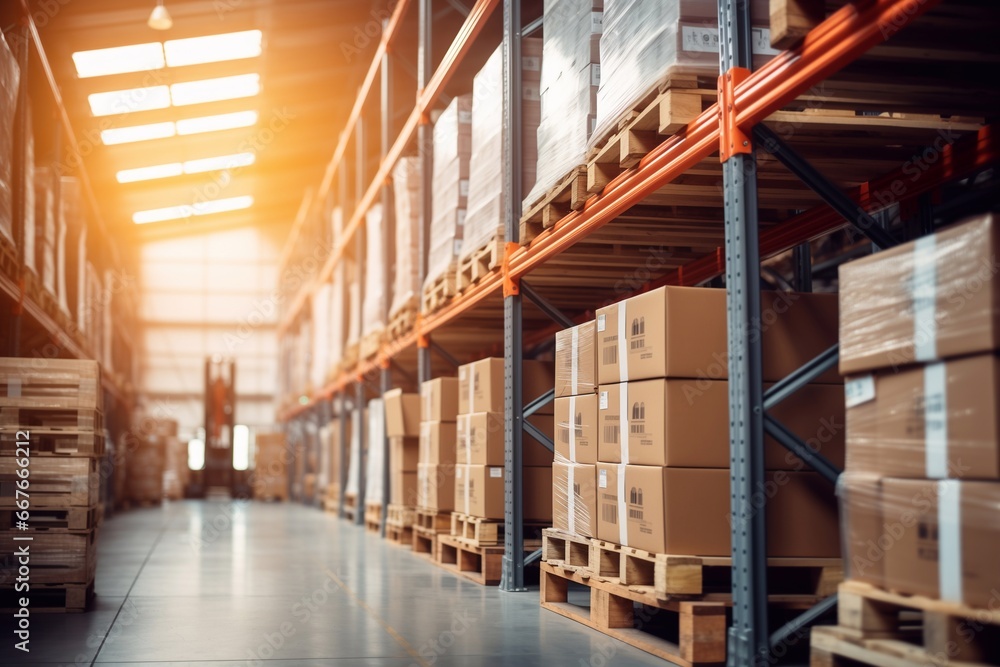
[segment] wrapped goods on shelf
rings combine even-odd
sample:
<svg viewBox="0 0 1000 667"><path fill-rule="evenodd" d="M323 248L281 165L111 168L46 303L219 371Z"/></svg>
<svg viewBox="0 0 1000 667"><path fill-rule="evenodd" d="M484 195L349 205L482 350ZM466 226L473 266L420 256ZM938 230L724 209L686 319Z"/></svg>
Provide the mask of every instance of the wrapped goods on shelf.
<svg viewBox="0 0 1000 667"><path fill-rule="evenodd" d="M332 329L335 325L332 319L331 312L333 285L327 282L320 285L312 296L313 332L311 350L310 381L312 386L316 389L320 389L325 385L331 361L330 357Z"/></svg>
<svg viewBox="0 0 1000 667"><path fill-rule="evenodd" d="M385 464L384 448L385 432L385 419L384 404L382 399L372 399L368 404L366 429L364 434L367 442L365 500L371 503L381 503L383 498L383 475Z"/></svg>
<svg viewBox="0 0 1000 667"><path fill-rule="evenodd" d="M85 258L85 225L80 182L76 177L60 177L57 219L56 260L56 295L59 307L68 315L75 315L78 302L79 276L79 265L82 254Z"/></svg>
<svg viewBox="0 0 1000 667"><path fill-rule="evenodd" d="M393 191L395 214L395 272L390 309L390 318L407 306L415 309L420 287L419 282L420 254L418 229L420 224L421 194L421 162L419 157L405 157L400 159L393 171Z"/></svg>
<svg viewBox="0 0 1000 667"><path fill-rule="evenodd" d="M358 280L356 268L352 266L352 271L346 277L348 282L347 293L347 319L348 323L347 328L345 346L345 351L353 346L357 345L360 341L362 333L362 302L361 298L362 292L362 286Z"/></svg>
<svg viewBox="0 0 1000 667"><path fill-rule="evenodd" d="M841 266L839 271L841 320L840 333L840 371L846 375L878 369L897 369L916 363L928 363L963 355L977 354L1000 348L1000 283L995 260L1000 250L1000 225L995 214L990 213L916 240Z"/></svg>
<svg viewBox="0 0 1000 667"><path fill-rule="evenodd" d="M430 285L447 272L453 261L457 259L463 238L468 191L469 161L471 146L472 95L463 95L455 98L441 114L434 126L433 135L434 169L432 184L432 209L427 278L425 286Z"/></svg>
<svg viewBox="0 0 1000 667"><path fill-rule="evenodd" d="M13 129L20 75L16 60L5 39L0 34L0 236L10 243L14 243L13 213L12 209L13 197Z"/></svg>
<svg viewBox="0 0 1000 667"><path fill-rule="evenodd" d="M113 324L115 320L113 316L113 306L118 300L117 292L113 286L118 285L118 277L113 269L109 268L103 272L104 279L101 297L103 306L102 311L102 336L101 340L102 354L102 362L105 368L110 371L115 371L114 356L112 348L114 336Z"/></svg>
<svg viewBox="0 0 1000 667"><path fill-rule="evenodd" d="M641 102L654 88L680 76L703 76L715 79L718 75L718 4L712 0L605 0L603 30L600 43L601 63L600 87L597 96L597 124L592 140L600 138L616 125L620 117ZM768 3L761 0L751 2L753 20L762 27L754 29L753 53L758 66L777 52L769 47L768 18Z"/></svg>
<svg viewBox="0 0 1000 667"><path fill-rule="evenodd" d="M86 290L85 307L81 308L81 323L89 348L98 361L104 362L103 353L103 335L104 317L103 312L105 308L103 297L103 288L99 273L91 262L87 262L86 271Z"/></svg>
<svg viewBox="0 0 1000 667"><path fill-rule="evenodd" d="M386 293L385 274L386 262L383 254L388 239L385 232L385 220L381 203L375 203L365 214L366 241L365 274L364 293L361 318L361 333L363 337L384 330L386 325L383 305Z"/></svg>
<svg viewBox="0 0 1000 667"><path fill-rule="evenodd" d="M353 275L353 261L343 256L334 268L331 281L330 308L330 325L329 358L332 368L342 361L347 344L351 304L350 284L347 277Z"/></svg>
<svg viewBox="0 0 1000 667"><path fill-rule="evenodd" d="M491 240L497 233L502 239L504 222L503 169L504 126L501 101L504 95L503 74L503 46L497 48L474 79L473 88L470 167L467 216L462 244L461 257L469 256ZM522 193L528 192L534 185L537 159L537 129L540 117L540 80L542 40L525 37L522 41L522 129L521 140L522 160L521 183Z"/></svg>
<svg viewBox="0 0 1000 667"><path fill-rule="evenodd" d="M350 425L349 461L345 494L356 497L360 489L360 476L362 472L360 468L363 447L367 448L368 439L366 434L364 443L362 442L361 423L357 410L351 410ZM367 428L367 408L361 418L365 420L365 428Z"/></svg>
<svg viewBox="0 0 1000 667"><path fill-rule="evenodd" d="M32 115L29 103L29 111L26 115L27 126L25 134L26 155L24 163L24 207L22 215L23 232L21 236L23 261L26 268L37 275L35 256L35 233L36 193L34 185L35 179L35 166L34 133Z"/></svg>
<svg viewBox="0 0 1000 667"><path fill-rule="evenodd" d="M604 0L546 0L544 4L544 25L540 87L540 114L536 137L538 161L534 186L525 192L525 205L531 205L540 198L571 170L584 163L589 139L593 130L597 111L596 97L601 71L599 48Z"/></svg>
<svg viewBox="0 0 1000 667"><path fill-rule="evenodd" d="M990 608L1000 584L1000 563L995 554L1000 539L1000 482L990 481L902 479L847 472L837 484L841 502L846 575L850 578L876 584L897 593L923 596L980 608Z"/></svg>
<svg viewBox="0 0 1000 667"><path fill-rule="evenodd" d="M593 394L597 388L597 361L596 322L591 320L586 323L557 332L555 339L555 383L556 397L564 397L576 395Z"/></svg>
<svg viewBox="0 0 1000 667"><path fill-rule="evenodd" d="M53 171L47 168L37 168L35 174L34 186L35 194L35 262L37 274L45 290L52 295L56 295L56 249L58 236L57 229L58 225L56 195L56 185Z"/></svg>

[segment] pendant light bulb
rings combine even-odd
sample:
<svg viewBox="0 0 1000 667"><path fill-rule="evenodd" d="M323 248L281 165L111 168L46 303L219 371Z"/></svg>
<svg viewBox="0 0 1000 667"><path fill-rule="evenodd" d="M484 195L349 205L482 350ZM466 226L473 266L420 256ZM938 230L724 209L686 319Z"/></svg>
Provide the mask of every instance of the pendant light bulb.
<svg viewBox="0 0 1000 667"><path fill-rule="evenodd" d="M155 30L167 30L171 28L173 23L169 13L163 4L163 0L158 0L157 4L152 11L147 22L149 27Z"/></svg>

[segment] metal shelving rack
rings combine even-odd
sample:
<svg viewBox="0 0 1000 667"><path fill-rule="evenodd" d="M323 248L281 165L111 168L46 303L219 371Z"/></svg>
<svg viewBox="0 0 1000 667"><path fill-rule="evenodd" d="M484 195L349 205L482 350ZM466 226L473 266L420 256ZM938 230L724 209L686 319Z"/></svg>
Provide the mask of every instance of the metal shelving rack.
<svg viewBox="0 0 1000 667"><path fill-rule="evenodd" d="M8 10L18 18L12 29L16 38L23 41L20 60L21 82L18 95L19 101L27 94L29 77L36 76L35 65L54 106L57 122L54 128L56 147L65 147L69 154L81 155L80 147L27 0L22 0ZM10 349L7 353L16 356L19 352L23 330L28 326L45 334L64 353L76 359L92 358L91 353L76 341L67 329L26 293L23 279L18 282L0 274L0 291L15 304L10 321ZM103 219L86 167L81 161L75 172L80 181L90 216L100 238L107 240L113 266L123 267L121 255ZM23 131L16 132L13 163L16 187L12 189L15 218L24 215L25 187L34 187L25 183L26 142ZM107 396L120 405L131 406L134 400L131 385L133 378L120 381L105 372L102 377L103 388ZM131 328L132 322L114 322L115 335L131 349L131 368L135 367L135 333ZM26 104L19 104L15 127L24 128L28 109ZM137 309L133 293L123 292L120 297L127 300L127 311L134 313ZM17 242L19 268L22 274L26 271L23 255L24 242Z"/></svg>
<svg viewBox="0 0 1000 667"><path fill-rule="evenodd" d="M894 241L866 212L876 193L885 191L902 176L899 169L844 193L828 182L761 122L886 39L885 24L900 30L938 4L941 0L874 0L844 7L819 24L796 48L779 53L757 71L752 71L749 0L719 0L721 78L718 101L587 200L582 209L570 213L526 245L519 244L520 201L518 141L520 122L519 67L521 38L539 28L540 20L523 25L519 1L503 1L505 250L502 265L453 298L436 312L419 317L413 330L383 345L377 357L360 363L311 395L309 401L281 412L282 421L298 419L328 400L342 417L352 387L356 410L362 410L366 383L378 379L383 390L391 384L391 366L414 351L418 381L430 379L433 336L471 314L502 301L505 368L506 534L502 589L524 591L524 565L539 554L523 559L521 441L524 417L552 396L542 396L524 406L518 370L527 341L522 322L523 296L560 327L572 323L526 283L525 278L717 152L723 164L725 247L682 265L644 286L697 285L724 274L728 290L729 330L732 509L733 513L734 615L729 641L729 665L751 665L769 657L770 650L832 608L836 598L827 600L769 636L764 514L747 511L755 485L763 478L763 439L766 431L829 479L836 479L836 467L805 450L799 440L766 414L766 410L837 362L837 349L831 349L767 392L762 390L759 343L750 338L748 324L760 316L759 281L761 260L851 224L881 248ZM414 137L423 157L423 210L420 229L421 285L425 276L430 200L430 110L500 1L478 0L439 66L431 73L431 0L418 0L418 100L390 147L389 101L383 96L381 164L367 185L358 177L358 194L347 230L318 274L316 285L328 280L368 208L379 195L387 202L385 179ZM758 227L754 143L764 147L825 202L764 230ZM945 156L911 181L902 200L917 201L934 188L1000 161L1000 137L990 126L944 149ZM401 0L388 22L348 123L341 137L316 199L322 200L339 172L342 202L346 202L346 147L353 131L362 144L361 110L378 72L388 79L393 58L391 47L410 2ZM281 320L280 331L287 331L300 315L313 287L305 285ZM808 289L808 252L796 252L799 287ZM347 468L341 465L341 508ZM289 247L302 224L297 220Z"/></svg>

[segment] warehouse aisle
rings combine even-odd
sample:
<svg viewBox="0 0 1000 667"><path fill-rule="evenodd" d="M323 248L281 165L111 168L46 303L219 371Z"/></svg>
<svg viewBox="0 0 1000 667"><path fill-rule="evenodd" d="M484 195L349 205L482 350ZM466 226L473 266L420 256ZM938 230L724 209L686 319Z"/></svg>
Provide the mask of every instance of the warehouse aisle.
<svg viewBox="0 0 1000 667"><path fill-rule="evenodd" d="M453 576L373 535L314 509L295 504L217 503L191 501L124 513L107 521L101 530L96 610L86 614L33 616L31 653L27 660L5 641L0 649L0 664L117 665L195 665L207 667L270 665L277 667L335 666L446 667L489 665L547 666L664 665L651 656L539 608L537 591L521 594L503 594Z"/></svg>

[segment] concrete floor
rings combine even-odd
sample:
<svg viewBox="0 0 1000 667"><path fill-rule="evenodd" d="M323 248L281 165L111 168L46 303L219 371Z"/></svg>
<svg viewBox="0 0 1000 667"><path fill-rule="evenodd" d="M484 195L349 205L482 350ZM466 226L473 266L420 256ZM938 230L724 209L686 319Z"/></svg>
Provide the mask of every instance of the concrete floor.
<svg viewBox="0 0 1000 667"><path fill-rule="evenodd" d="M32 616L31 655L13 650L10 630L1 633L0 665L125 665L225 667L264 665L271 667L369 667L547 666L666 665L660 660L539 607L537 589L521 594L504 593L452 576L423 559L318 510L295 504L229 503L190 501L128 512L108 520L100 531L96 609L84 614Z"/></svg>

